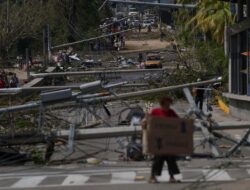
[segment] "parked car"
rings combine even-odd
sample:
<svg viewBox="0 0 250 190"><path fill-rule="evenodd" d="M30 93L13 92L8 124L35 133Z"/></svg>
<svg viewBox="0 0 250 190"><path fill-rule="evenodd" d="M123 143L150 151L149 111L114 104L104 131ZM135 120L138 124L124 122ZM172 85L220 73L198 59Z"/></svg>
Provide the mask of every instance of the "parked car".
<svg viewBox="0 0 250 190"><path fill-rule="evenodd" d="M132 19L131 24L133 27L138 27L140 23L140 21L138 20L133 20Z"/></svg>
<svg viewBox="0 0 250 190"><path fill-rule="evenodd" d="M149 20L144 20L142 24L142 27L145 28L146 28L152 25L151 21Z"/></svg>
<svg viewBox="0 0 250 190"><path fill-rule="evenodd" d="M155 68L162 68L161 57L159 52L148 52L146 55L145 67L146 69Z"/></svg>

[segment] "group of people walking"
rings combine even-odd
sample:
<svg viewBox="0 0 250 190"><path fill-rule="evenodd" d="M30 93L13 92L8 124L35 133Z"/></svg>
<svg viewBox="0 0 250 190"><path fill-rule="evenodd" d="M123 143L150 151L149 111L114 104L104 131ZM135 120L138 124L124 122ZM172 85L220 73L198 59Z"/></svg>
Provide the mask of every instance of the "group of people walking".
<svg viewBox="0 0 250 190"><path fill-rule="evenodd" d="M0 74L0 88L15 88L19 86L19 80L17 76L16 77L16 73L12 73L12 72L7 73L4 71L3 70Z"/></svg>

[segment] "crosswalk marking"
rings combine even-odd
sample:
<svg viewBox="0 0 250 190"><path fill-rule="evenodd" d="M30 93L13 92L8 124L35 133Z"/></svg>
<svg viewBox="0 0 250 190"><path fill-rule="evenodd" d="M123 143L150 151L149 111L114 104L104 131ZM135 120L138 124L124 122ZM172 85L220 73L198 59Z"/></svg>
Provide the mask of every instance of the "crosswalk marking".
<svg viewBox="0 0 250 190"><path fill-rule="evenodd" d="M164 170L162 173L162 175L157 177L158 181L160 182L164 182L169 181L170 176L169 175L168 171ZM183 178L182 174L179 174L174 176L176 180L183 180Z"/></svg>
<svg viewBox="0 0 250 190"><path fill-rule="evenodd" d="M234 180L234 179L230 177L228 173L224 170L220 170L216 169L214 170L203 170L204 177L205 181L230 181Z"/></svg>
<svg viewBox="0 0 250 190"><path fill-rule="evenodd" d="M134 172L115 172L117 173L112 173L111 184L116 184L131 183L131 182L135 181L136 173Z"/></svg>
<svg viewBox="0 0 250 190"><path fill-rule="evenodd" d="M64 180L62 184L63 186L74 185L84 185L89 178L89 176L79 175L68 175L66 179Z"/></svg>
<svg viewBox="0 0 250 190"><path fill-rule="evenodd" d="M246 170L249 175L250 175L250 169L248 169Z"/></svg>
<svg viewBox="0 0 250 190"><path fill-rule="evenodd" d="M45 176L32 176L28 177L22 177L22 178L10 187L14 188L29 187L35 187L40 183L47 177Z"/></svg>
<svg viewBox="0 0 250 190"><path fill-rule="evenodd" d="M162 171L162 175L157 177L157 178L159 182L163 182L164 180L164 182L168 180L169 178L169 176L168 171L164 171L166 170Z"/></svg>
<svg viewBox="0 0 250 190"><path fill-rule="evenodd" d="M64 175L66 174L54 175L28 176L18 177L13 176L12 179L10 176L2 178L0 176L0 190L6 189L6 185L7 184L3 183L4 179L12 180L13 182L9 184L8 189L20 188L24 189L33 187L33 188L37 187L64 186L72 186L93 185L100 184L104 185L121 184L143 184L147 183L147 179L150 174L150 170L142 170L136 171L125 171L117 172L102 171L106 174L101 175L98 173L98 179L96 177L97 173L81 174L76 174ZM194 182L201 181L199 182L210 181L218 182L221 181L233 181L238 179L237 175L241 170L234 171L236 170L204 169L193 169L191 170L186 170L182 171L182 174L176 175L175 174L175 178L180 180L184 182ZM157 178L161 182L169 182L169 175L167 170L163 170L162 175ZM244 177L246 179L250 179L250 169L244 169L246 175L238 177L240 178ZM136 180L136 175L137 177L139 173L141 176L143 172L144 180ZM62 180L55 180L56 176L58 178L62 177ZM235 171L237 173L231 173ZM235 177L231 177L230 174L233 176ZM53 180L53 183L50 182Z"/></svg>

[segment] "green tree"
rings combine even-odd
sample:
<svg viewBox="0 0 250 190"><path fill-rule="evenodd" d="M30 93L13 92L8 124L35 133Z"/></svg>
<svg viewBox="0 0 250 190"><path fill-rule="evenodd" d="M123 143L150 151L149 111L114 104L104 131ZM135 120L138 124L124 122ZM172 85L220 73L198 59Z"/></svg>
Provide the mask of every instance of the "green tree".
<svg viewBox="0 0 250 190"><path fill-rule="evenodd" d="M98 26L101 16L105 17L106 10L99 12L97 8L102 4L103 0L91 0L93 1L85 0L7 0L3 1L0 1L0 58L5 58L8 52L14 51L18 44L22 44L20 49L24 49L28 46L37 47L41 50L42 42L42 31L45 25L49 25L53 44L58 44L86 38L91 34L93 35L94 30L92 30ZM9 6L7 6L7 2L9 2Z"/></svg>
<svg viewBox="0 0 250 190"><path fill-rule="evenodd" d="M24 1L24 3L20 3L19 1L6 1L0 5L0 57L4 58L7 56L7 52L21 39L28 38L26 37L33 38L38 38L38 29L42 25L44 17L46 19L46 15L43 7L35 1Z"/></svg>
<svg viewBox="0 0 250 190"><path fill-rule="evenodd" d="M225 26L232 24L234 19L230 12L228 3L224 3L220 1L212 0L203 0L198 2L196 11L184 10L179 11L176 17L178 18L177 27L180 32L177 32L178 36L176 38L180 40L179 44L183 45L187 48L187 52L184 52L187 58L187 62L194 60L199 63L201 72L196 74L202 77L218 75L223 76L226 85L228 74L228 61L224 53L224 48L222 44L224 40L224 32ZM192 1L186 0L180 0L179 3L189 3ZM206 41L201 40L204 34L208 37ZM184 24L187 27L183 27Z"/></svg>
<svg viewBox="0 0 250 190"><path fill-rule="evenodd" d="M215 39L218 43L222 44L224 41L224 35L225 27L233 23L234 22L234 18L231 13L230 10L230 5L231 4L216 0L201 0L203 1L199 1L197 5L197 9L196 13L186 25L190 28L191 26L193 31L200 31L205 33L206 34L210 33L214 40ZM180 2L188 3L187 2L187 0L180 0Z"/></svg>

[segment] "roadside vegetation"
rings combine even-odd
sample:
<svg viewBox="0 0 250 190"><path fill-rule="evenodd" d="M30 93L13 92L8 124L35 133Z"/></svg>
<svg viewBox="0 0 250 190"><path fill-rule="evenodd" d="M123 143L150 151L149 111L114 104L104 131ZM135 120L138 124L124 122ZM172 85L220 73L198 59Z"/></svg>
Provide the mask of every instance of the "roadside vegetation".
<svg viewBox="0 0 250 190"><path fill-rule="evenodd" d="M227 91L228 85L228 58L225 52L224 45L225 41L225 31L226 27L232 25L234 22L235 16L230 13L230 5L231 4L215 0L202 0L197 4L198 8L195 10L191 11L187 9L181 9L176 12L174 16L175 25L174 32L170 30L165 30L167 41L171 42L171 40L176 41L177 47L178 58L176 62L177 69L171 75L167 75L163 83L163 86L172 86L187 83L195 82L199 77L203 80L209 79L217 77L223 77L222 85L218 91L214 92L217 95L221 96L223 91ZM184 96L181 91L177 91L170 94L173 97L179 98ZM178 3L191 3L191 0L179 0ZM156 100L161 95L149 98L149 100ZM160 86L152 82L151 86ZM226 102L225 98L222 99Z"/></svg>
<svg viewBox="0 0 250 190"><path fill-rule="evenodd" d="M228 59L225 54L224 45L225 41L225 36L224 36L226 27L232 25L234 22L234 15L231 14L230 9L230 5L231 4L215 0L204 0L197 3L198 8L192 12L188 10L181 10L175 14L176 28L177 32L176 32L174 37L178 40L179 48L185 47L185 51L190 53L183 53L189 55L183 59L188 58L192 60L198 61L200 68L200 72L193 73L198 76L197 77L206 79L207 78L211 78L213 76L223 76L223 83L226 89L228 78ZM179 3L190 3L190 0L179 0Z"/></svg>
<svg viewBox="0 0 250 190"><path fill-rule="evenodd" d="M32 49L33 52L42 53L43 36L43 32L49 29L51 33L52 44L58 44L75 41L81 39L87 38L95 33L96 26L100 23L101 18L104 18L111 13L104 8L99 13L98 9L103 2L100 0L94 0L90 1L86 0L76 0L72 1L68 0L54 0L56 1L36 0L29 1L21 0L9 0L5 1L0 1L0 61L15 55L24 55L26 48Z"/></svg>

